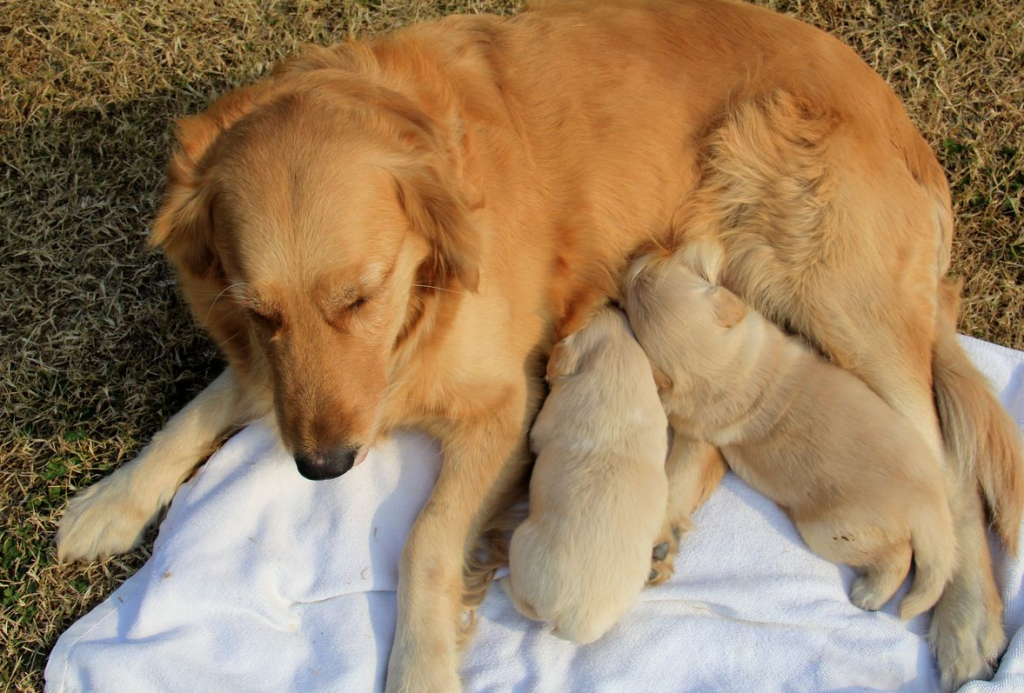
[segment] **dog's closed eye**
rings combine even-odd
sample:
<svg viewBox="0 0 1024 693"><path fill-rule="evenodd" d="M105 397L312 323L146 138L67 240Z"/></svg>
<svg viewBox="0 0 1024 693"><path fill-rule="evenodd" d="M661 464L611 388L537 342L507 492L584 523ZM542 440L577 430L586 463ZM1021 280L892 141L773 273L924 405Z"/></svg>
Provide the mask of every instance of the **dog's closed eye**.
<svg viewBox="0 0 1024 693"><path fill-rule="evenodd" d="M346 329L350 320L356 316L371 303L374 298L374 294L370 292L348 292L324 301L322 305L323 314L328 323L336 329Z"/></svg>
<svg viewBox="0 0 1024 693"><path fill-rule="evenodd" d="M270 334L275 334L281 330L284 321L282 313L278 310L267 306L258 306L245 309L245 313L257 328Z"/></svg>

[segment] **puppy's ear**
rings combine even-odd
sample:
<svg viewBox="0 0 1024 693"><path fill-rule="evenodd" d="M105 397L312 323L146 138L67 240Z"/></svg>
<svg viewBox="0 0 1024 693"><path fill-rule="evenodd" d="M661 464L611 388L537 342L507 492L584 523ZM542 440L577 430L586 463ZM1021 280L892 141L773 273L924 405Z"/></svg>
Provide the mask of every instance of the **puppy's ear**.
<svg viewBox="0 0 1024 693"><path fill-rule="evenodd" d="M570 335L557 343L553 349L548 361L546 373L546 379L549 383L558 378L575 375L580 367L581 354L575 343L574 335Z"/></svg>
<svg viewBox="0 0 1024 693"><path fill-rule="evenodd" d="M398 198L414 230L422 235L432 247L435 274L441 278L457 280L466 289L476 292L479 285L480 260L478 232L470 220L468 207L462 199L452 176L444 175L438 166L425 163L408 167L396 174Z"/></svg>
<svg viewBox="0 0 1024 693"><path fill-rule="evenodd" d="M659 369L652 365L652 372L654 380L659 392L672 390L674 386L674 382L669 376Z"/></svg>
<svg viewBox="0 0 1024 693"><path fill-rule="evenodd" d="M739 323L745 316L747 312L746 306L740 298L728 290L722 287L713 287L712 292L712 298L715 315L717 320L721 326L728 329Z"/></svg>
<svg viewBox="0 0 1024 693"><path fill-rule="evenodd" d="M213 226L211 220L211 208L212 196L207 186L204 171L205 161L220 136L239 120L252 111L262 95L267 91L266 87L258 86L240 89L223 96L204 113L177 121L178 143L169 167L168 180L161 205L154 220L149 242L152 247L160 247L180 271L195 277L203 277L215 273L218 265L212 243Z"/></svg>

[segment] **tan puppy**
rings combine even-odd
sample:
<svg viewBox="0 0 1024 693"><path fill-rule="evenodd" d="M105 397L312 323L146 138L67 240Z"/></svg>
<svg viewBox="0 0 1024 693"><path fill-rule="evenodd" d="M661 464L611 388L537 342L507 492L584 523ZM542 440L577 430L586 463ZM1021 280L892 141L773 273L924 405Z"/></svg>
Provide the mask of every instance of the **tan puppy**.
<svg viewBox="0 0 1024 693"><path fill-rule="evenodd" d="M679 260L642 258L630 271L631 282L626 301L630 320L655 369L664 377L662 398L676 434L718 445L734 472L785 509L810 548L823 557L864 570L852 589L851 600L861 608L875 611L891 599L907 575L913 554L917 572L912 588L900 605L900 618L911 618L935 605L952 573L956 553L952 521L937 464L916 429L852 374L826 362L796 337L787 336L723 287L714 286L685 267Z"/></svg>
<svg viewBox="0 0 1024 693"><path fill-rule="evenodd" d="M551 391L530 433L531 445L538 454L530 485L530 515L513 535L510 551L511 595L518 609L526 616L551 623L557 636L580 643L591 643L613 626L637 598L651 569L651 547L663 525L667 496L665 465L668 425L647 358L636 342L621 311L608 307L600 309L587 326L558 343L547 370Z"/></svg>

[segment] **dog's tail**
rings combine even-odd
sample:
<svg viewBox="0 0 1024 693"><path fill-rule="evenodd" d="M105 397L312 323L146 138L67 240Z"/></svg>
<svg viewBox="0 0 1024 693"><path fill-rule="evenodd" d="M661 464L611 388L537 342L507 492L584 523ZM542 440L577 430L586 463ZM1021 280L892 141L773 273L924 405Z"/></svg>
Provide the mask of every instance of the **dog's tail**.
<svg viewBox="0 0 1024 693"><path fill-rule="evenodd" d="M941 280L939 290L940 303L933 354L933 378L936 404L945 445L961 489L971 489L975 479L986 499L992 525L1011 554L1016 554L1024 506L1024 443L1017 425L996 399L984 375L977 370L959 344L955 330L961 285L959 281Z"/></svg>
<svg viewBox="0 0 1024 693"><path fill-rule="evenodd" d="M957 340L955 326L962 283L943 278L939 286L939 314L937 320L932 370L939 421L947 451L963 489L975 479L984 494L993 528L1011 553L1016 555L1024 507L1024 442L1015 422L996 399L983 375L977 370Z"/></svg>
<svg viewBox="0 0 1024 693"><path fill-rule="evenodd" d="M956 560L956 543L951 511L942 488L938 487L931 495L932 502L919 507L911 522L911 545L914 557L915 575L911 588L900 604L899 615L901 619L909 619L933 607L939 599L952 575Z"/></svg>

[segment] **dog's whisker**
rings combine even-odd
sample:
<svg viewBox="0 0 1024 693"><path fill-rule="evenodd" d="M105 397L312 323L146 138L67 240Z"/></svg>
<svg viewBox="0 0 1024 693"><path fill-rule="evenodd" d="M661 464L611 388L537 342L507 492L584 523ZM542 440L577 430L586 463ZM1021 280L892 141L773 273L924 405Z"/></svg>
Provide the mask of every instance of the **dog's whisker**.
<svg viewBox="0 0 1024 693"><path fill-rule="evenodd" d="M236 282L226 287L217 293L206 293L198 292L194 295L199 296L207 297L211 296L218 297L222 296L226 292L232 290L240 286L248 286L247 282Z"/></svg>
<svg viewBox="0 0 1024 693"><path fill-rule="evenodd" d="M421 288L426 288L458 294L462 294L466 292L464 292L436 286L430 285L417 284L413 284L414 287Z"/></svg>
<svg viewBox="0 0 1024 693"><path fill-rule="evenodd" d="M218 347L221 348L229 342L241 334L241 330L239 330L218 344Z"/></svg>
<svg viewBox="0 0 1024 693"><path fill-rule="evenodd" d="M212 301L207 313L202 322L202 324L206 324L209 319L216 304L225 293L241 286L248 286L247 282L235 282L225 288L215 296L214 300Z"/></svg>

